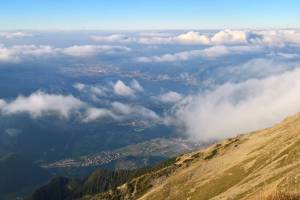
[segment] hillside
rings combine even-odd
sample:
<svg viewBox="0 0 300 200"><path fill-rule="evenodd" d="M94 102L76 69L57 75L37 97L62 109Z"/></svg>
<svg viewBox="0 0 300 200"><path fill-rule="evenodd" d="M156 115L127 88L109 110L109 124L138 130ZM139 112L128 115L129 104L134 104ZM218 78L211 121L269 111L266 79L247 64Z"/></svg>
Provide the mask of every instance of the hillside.
<svg viewBox="0 0 300 200"><path fill-rule="evenodd" d="M0 183L0 199L12 199L16 196L31 193L35 188L41 184L43 184L50 178L50 174L46 171L25 158L19 155L14 154L10 154L0 159L0 170L1 174Z"/></svg>
<svg viewBox="0 0 300 200"><path fill-rule="evenodd" d="M140 174L127 178L126 183L121 184L117 187L109 187L109 189L102 192L98 191L81 194L81 199L98 200L126 199L153 200L179 200L186 199L190 200L225 199L261 199L277 191L291 193L300 191L300 113L287 119L271 128L256 132L237 136L237 137L224 140L214 144L206 149L182 155L161 165L145 170ZM93 181L89 183L93 186Z"/></svg>

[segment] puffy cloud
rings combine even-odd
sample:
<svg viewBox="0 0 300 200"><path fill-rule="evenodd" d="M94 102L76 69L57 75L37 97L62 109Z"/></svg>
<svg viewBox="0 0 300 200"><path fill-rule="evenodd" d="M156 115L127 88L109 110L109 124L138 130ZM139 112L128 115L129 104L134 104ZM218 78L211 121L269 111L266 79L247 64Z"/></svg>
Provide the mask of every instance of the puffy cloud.
<svg viewBox="0 0 300 200"><path fill-rule="evenodd" d="M191 31L180 35L174 38L173 40L175 43L188 44L212 45L216 45L235 44L243 44L247 43L247 32L243 31L233 30L226 29L218 32L210 36L202 34L199 32Z"/></svg>
<svg viewBox="0 0 300 200"><path fill-rule="evenodd" d="M55 48L51 46L43 45L15 45L11 47L6 47L0 44L0 62L19 62L25 59L36 58L43 56L48 56L65 55L75 57L86 57L95 56L102 53L103 54L109 53L126 52L131 50L126 47L121 46L99 45L83 45L79 46L77 45L69 47L63 48Z"/></svg>
<svg viewBox="0 0 300 200"><path fill-rule="evenodd" d="M263 49L257 46L214 46L212 47L207 48L203 50L202 49L201 56L209 58L214 58L228 55L237 54L242 54L249 53L258 52L262 50Z"/></svg>
<svg viewBox="0 0 300 200"><path fill-rule="evenodd" d="M240 64L226 67L219 70L219 73L214 76L215 79L218 79L226 77L227 80L231 80L235 81L246 80L250 78L262 78L267 76L274 75L296 68L300 65L299 61L292 61L286 62L285 58L278 58L278 56L274 57L262 58L258 58L252 59Z"/></svg>
<svg viewBox="0 0 300 200"><path fill-rule="evenodd" d="M122 96L134 96L135 92L135 90L134 90L125 84L125 83L120 80L119 80L114 84L113 89L115 93L116 94Z"/></svg>
<svg viewBox="0 0 300 200"><path fill-rule="evenodd" d="M255 31L249 32L248 37L248 42L251 43L263 45L279 46L283 46L287 44L299 45L300 43L300 31L298 30L266 30L262 31Z"/></svg>
<svg viewBox="0 0 300 200"><path fill-rule="evenodd" d="M0 37L2 37L8 39L21 38L30 36L32 35L24 32L0 32Z"/></svg>
<svg viewBox="0 0 300 200"><path fill-rule="evenodd" d="M18 97L14 100L10 102L6 102L3 100L0 101L0 109L3 114L7 114L28 113L34 118L40 117L45 114L55 114L59 116L67 119L72 112L84 107L86 105L82 101L70 95L66 96L62 95L51 94L47 94L39 91L34 93L27 97L23 96Z"/></svg>
<svg viewBox="0 0 300 200"><path fill-rule="evenodd" d="M114 43L126 43L133 42L134 40L134 39L128 36L120 34L115 34L111 35L105 35L91 36L92 40L101 42Z"/></svg>
<svg viewBox="0 0 300 200"><path fill-rule="evenodd" d="M300 45L300 30L234 30L226 29L217 32L205 34L197 31L191 31L184 33L179 34L163 33L159 32L147 33L141 33L137 35L133 35L127 36L128 35L117 34L102 36L92 36L92 40L93 39L97 41L119 43L137 43L150 45L153 44L159 45L160 44L172 44L195 45L243 45L247 44L266 45L278 45L293 44Z"/></svg>
<svg viewBox="0 0 300 200"><path fill-rule="evenodd" d="M179 103L174 110L176 117L176 124L181 124L189 135L200 140L218 139L234 135L239 133L243 133L268 127L280 121L287 116L299 112L300 108L300 68L292 71L288 71L279 75L258 79L251 79L244 82L236 83L227 83L216 88L210 91L186 98Z"/></svg>
<svg viewBox="0 0 300 200"><path fill-rule="evenodd" d="M244 31L235 31L227 29L216 33L211 39L211 43L214 44L238 44L247 43L247 33Z"/></svg>
<svg viewBox="0 0 300 200"><path fill-rule="evenodd" d="M93 108L88 108L84 115L83 120L83 122L91 122L100 119L109 117L110 118L117 119L120 117L117 117L114 113L107 109L103 108L97 108L91 107Z"/></svg>
<svg viewBox="0 0 300 200"><path fill-rule="evenodd" d="M198 32L189 32L178 36L173 39L173 43L199 44L206 45L243 45L247 44L266 45L279 45L281 46L287 44L293 44L300 45L300 30L262 30L258 31L248 30L247 31L241 30L233 30L227 29L217 32L211 36L204 35ZM170 38L165 40L170 41Z"/></svg>
<svg viewBox="0 0 300 200"><path fill-rule="evenodd" d="M131 83L131 88L132 88L137 91L141 92L145 90L144 89L137 80L134 79Z"/></svg>
<svg viewBox="0 0 300 200"><path fill-rule="evenodd" d="M111 104L111 108L107 109L108 108L99 108L91 107L87 109L83 116L83 122L92 122L101 119L106 118L110 118L119 121L126 120L134 118L145 119L154 121L158 121L160 118L155 112L149 109L139 105L131 105L118 102L114 102Z"/></svg>
<svg viewBox="0 0 300 200"><path fill-rule="evenodd" d="M9 48L4 46L0 44L0 62L18 62L22 60L23 58L28 57L38 57L48 55L53 55L56 51L57 50L51 47L52 46L38 45L40 46L32 45L16 45Z"/></svg>
<svg viewBox="0 0 300 200"><path fill-rule="evenodd" d="M181 52L173 54L165 54L161 56L141 57L137 58L137 62L167 62L184 61L199 57L207 58L211 58L210 59L228 55L241 54L261 51L261 48L257 46L213 46L204 49L198 50L194 50Z"/></svg>
<svg viewBox="0 0 300 200"><path fill-rule="evenodd" d="M210 40L208 36L202 35L198 32L190 31L192 32L188 32L184 34L182 34L180 35L175 38L175 41L178 41L179 43L190 44L201 44L206 45L210 44Z"/></svg>
<svg viewBox="0 0 300 200"><path fill-rule="evenodd" d="M162 102L167 103L175 103L181 100L183 97L182 95L178 93L173 91L170 91L166 93L159 96L154 99L156 99Z"/></svg>
<svg viewBox="0 0 300 200"><path fill-rule="evenodd" d="M96 85L88 85L81 83L76 83L72 86L80 92L84 92L90 94L92 96L105 96L108 89L105 87L100 86Z"/></svg>
<svg viewBox="0 0 300 200"><path fill-rule="evenodd" d="M13 52L12 52L8 49L7 48L3 48L3 46L0 46L0 62L18 62L19 60L18 56L13 54Z"/></svg>
<svg viewBox="0 0 300 200"><path fill-rule="evenodd" d="M142 92L144 89L137 80L136 81L135 79L131 81L130 86L125 84L123 81L119 80L114 84L113 85L113 89L112 87L114 93L120 96L125 96L130 97L134 96L136 92ZM73 86L74 88L80 92L84 93L90 96L95 100L98 100L97 96L98 97L102 96L100 97L106 96L110 91L111 93L111 89L105 86L99 85L88 85L81 83L75 83Z"/></svg>
<svg viewBox="0 0 300 200"><path fill-rule="evenodd" d="M142 106L137 105L133 105L125 104L119 102L115 102L113 103L112 104L112 109L118 116L129 117L135 117L144 118L152 120L159 120L160 118L155 112L149 109Z"/></svg>
<svg viewBox="0 0 300 200"><path fill-rule="evenodd" d="M0 110L4 108L7 104L4 100L0 99Z"/></svg>
<svg viewBox="0 0 300 200"><path fill-rule="evenodd" d="M39 91L27 96L19 96L15 99L9 102L4 100L0 99L0 114L5 115L10 115L24 113L28 113L33 119L41 117L50 115L54 115L61 118L68 119L74 113L74 117L78 117L81 121L85 123L92 122L105 118L110 118L114 120L121 121L130 119L134 118L151 120L154 121L158 121L160 118L155 112L145 107L138 105L133 105L125 104L118 102L114 102L106 108L101 108L95 107L84 102L78 99L71 95L49 94Z"/></svg>
<svg viewBox="0 0 300 200"><path fill-rule="evenodd" d="M63 49L62 52L67 55L75 57L86 57L95 56L100 53L113 53L117 52L130 51L130 49L126 47L120 46L101 45L77 45L69 47Z"/></svg>
<svg viewBox="0 0 300 200"><path fill-rule="evenodd" d="M84 89L86 88L86 85L82 83L77 83L73 85L74 88L81 92L85 90Z"/></svg>
<svg viewBox="0 0 300 200"><path fill-rule="evenodd" d="M97 86L90 86L90 89L91 93L97 96L105 96L106 94L105 90L107 89Z"/></svg>

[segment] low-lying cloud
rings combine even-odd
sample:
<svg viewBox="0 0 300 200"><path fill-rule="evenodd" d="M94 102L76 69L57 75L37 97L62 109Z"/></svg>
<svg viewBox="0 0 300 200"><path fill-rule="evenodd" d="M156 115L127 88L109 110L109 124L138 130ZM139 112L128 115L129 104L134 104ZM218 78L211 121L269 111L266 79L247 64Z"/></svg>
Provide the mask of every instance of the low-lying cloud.
<svg viewBox="0 0 300 200"><path fill-rule="evenodd" d="M41 116L53 114L63 118L68 118L72 112L84 107L86 105L83 102L71 95L66 95L68 96L53 94L49 94L39 91L34 93L29 96L18 96L15 100L8 102L1 100L0 103L0 110L2 114L9 115L22 113L26 113L30 114L34 118L41 117Z"/></svg>
<svg viewBox="0 0 300 200"><path fill-rule="evenodd" d="M141 57L137 58L137 62L147 63L150 62L167 62L186 61L192 59L201 57L203 58L212 59L224 56L231 55L239 55L249 53L253 53L258 52L262 50L260 47L256 46L213 46L204 49L198 50L194 50L181 52L173 54L166 54L159 56Z"/></svg>
<svg viewBox="0 0 300 200"><path fill-rule="evenodd" d="M20 62L26 59L34 58L34 59L42 57L57 56L64 56L77 57L82 58L95 56L105 54L111 54L130 51L131 49L123 46L103 45L76 45L64 48L55 48L51 46L43 45L16 45L9 47L3 46L5 45L0 44L0 62Z"/></svg>
<svg viewBox="0 0 300 200"><path fill-rule="evenodd" d="M105 107L100 107L94 106L80 100L72 95L50 94L41 91L37 91L28 96L23 96L21 95L10 101L0 99L0 114L8 116L10 115L25 114L29 114L30 117L34 119L46 116L56 116L62 119L68 119L71 117L75 117L84 123L93 122L106 118L108 118L117 121L129 120L130 119L137 118L141 120L145 118L148 122L153 121L160 121L160 116L150 109L140 105L131 104L127 104L119 102L113 102Z"/></svg>
<svg viewBox="0 0 300 200"><path fill-rule="evenodd" d="M31 34L23 32L0 32L0 37L2 37L6 39L11 39L20 38L32 36Z"/></svg>
<svg viewBox="0 0 300 200"><path fill-rule="evenodd" d="M6 46L0 44L0 62L20 62L22 59L30 57L32 58L36 58L42 56L49 55L47 56L54 55L56 51L53 47L49 46L41 45L17 45L10 47L4 47Z"/></svg>
<svg viewBox="0 0 300 200"><path fill-rule="evenodd" d="M247 44L266 45L276 45L293 44L300 45L300 30L235 30L226 29L217 32L211 33L204 33L197 31L189 31L184 33L178 34L165 33L159 32L148 34L129 35L119 34L92 36L91 38L96 41L102 42L125 43L136 43L150 45L172 44L191 45L243 45Z"/></svg>
<svg viewBox="0 0 300 200"><path fill-rule="evenodd" d="M166 103L175 103L181 100L183 97L182 95L178 93L173 91L170 91L157 97L155 97L155 99L161 102Z"/></svg>
<svg viewBox="0 0 300 200"><path fill-rule="evenodd" d="M176 117L176 124L181 124L189 135L200 140L218 139L235 135L235 134L248 132L268 127L288 116L296 113L300 111L300 68L292 71L288 71L279 75L272 76L260 79L252 79L239 83L228 83L220 86L213 90L186 98L177 105L173 113Z"/></svg>
<svg viewBox="0 0 300 200"><path fill-rule="evenodd" d="M134 96L136 92L142 92L144 90L143 88L137 80L134 80L132 81L130 86L125 84L123 81L119 80L113 85L113 90L116 95L123 96L132 97Z"/></svg>
<svg viewBox="0 0 300 200"><path fill-rule="evenodd" d="M130 51L130 49L126 47L122 46L118 46L102 45L76 45L74 46L73 46L62 49L62 52L63 54L75 57L87 57L96 56L97 54L106 53L126 52Z"/></svg>
<svg viewBox="0 0 300 200"><path fill-rule="evenodd" d="M133 89L126 85L123 81L119 80L114 84L113 89L115 93L116 94L122 96L134 96L135 92Z"/></svg>

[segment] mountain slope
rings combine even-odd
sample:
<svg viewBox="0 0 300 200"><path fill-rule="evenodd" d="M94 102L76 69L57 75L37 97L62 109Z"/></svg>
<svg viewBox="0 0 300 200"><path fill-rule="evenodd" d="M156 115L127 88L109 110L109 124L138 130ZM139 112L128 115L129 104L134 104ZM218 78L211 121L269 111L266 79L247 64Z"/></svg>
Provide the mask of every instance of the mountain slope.
<svg viewBox="0 0 300 200"><path fill-rule="evenodd" d="M185 199L189 200L226 199L260 199L266 195L275 191L290 192L288 193L300 191L300 113L287 119L271 128L256 132L242 135L216 143L206 149L182 155L171 161L164 164L159 167L155 167L145 171L140 175L129 179L126 183L97 194L83 194L81 199L98 200L128 199L151 200L180 200Z"/></svg>
<svg viewBox="0 0 300 200"><path fill-rule="evenodd" d="M299 175L300 169L300 115L296 115L271 128L255 133L242 135L234 139L229 139L216 144L205 150L186 155L179 158L178 163L182 163L186 162L186 166L178 170L166 180L161 182L151 190L142 196L140 199L199 199L241 199L256 198L260 195L277 190L281 190L289 192L299 191L300 187L300 179ZM195 159L198 154L200 157Z"/></svg>

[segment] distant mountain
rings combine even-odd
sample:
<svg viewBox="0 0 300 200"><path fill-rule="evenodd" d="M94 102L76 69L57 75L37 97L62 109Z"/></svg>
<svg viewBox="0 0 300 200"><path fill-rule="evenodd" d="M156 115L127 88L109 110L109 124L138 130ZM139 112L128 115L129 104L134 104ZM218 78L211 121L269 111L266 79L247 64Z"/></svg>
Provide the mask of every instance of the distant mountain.
<svg viewBox="0 0 300 200"><path fill-rule="evenodd" d="M151 168L132 171L112 172L96 172L84 180L76 183L76 187L71 187L69 179L60 189L69 188L67 197L57 198L40 198L43 197L52 197L52 191L60 191L53 188L57 188L57 184L45 186L53 189L39 190L29 199L34 200L41 200L45 199L50 200L78 199L85 200L132 200L136 199L143 200L180 200L184 199L191 200L226 199L300 199L300 113L287 119L271 128L256 132L242 135L224 140L214 144L206 149L184 154L178 157L164 162L156 166Z"/></svg>
<svg viewBox="0 0 300 200"><path fill-rule="evenodd" d="M18 196L27 195L31 193L35 189L42 184L45 184L50 177L50 174L46 171L25 158L19 155L15 154L10 154L1 158L0 159L0 176L1 174L0 183L0 199L12 199Z"/></svg>

